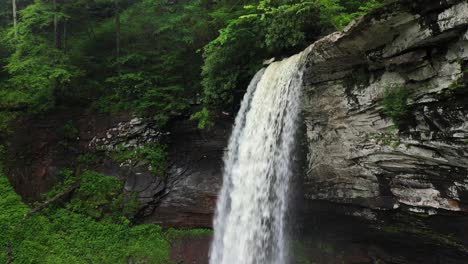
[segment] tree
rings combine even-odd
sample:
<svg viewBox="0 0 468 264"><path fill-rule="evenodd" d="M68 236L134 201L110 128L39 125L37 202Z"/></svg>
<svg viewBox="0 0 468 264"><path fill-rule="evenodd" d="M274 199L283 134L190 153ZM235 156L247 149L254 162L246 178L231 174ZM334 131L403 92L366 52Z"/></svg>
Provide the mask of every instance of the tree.
<svg viewBox="0 0 468 264"><path fill-rule="evenodd" d="M117 62L120 58L121 38L121 28L120 5L119 0L115 0L115 14L116 34L116 41L115 39L116 47L116 56ZM117 63L118 67L118 72L120 75L120 63Z"/></svg>
<svg viewBox="0 0 468 264"><path fill-rule="evenodd" d="M7 87L0 91L2 95L0 102L0 106L27 106L31 111L40 112L49 109L54 105L56 90L58 86L63 85L70 82L79 72L75 67L71 65L68 57L61 51L57 49L56 43L56 39L50 40L49 26L55 22L63 18L63 14L56 12L55 8L49 4L41 1L36 1L35 3L28 6L20 12L21 19L17 26L18 35L15 37L14 28L10 30L5 39L12 46L13 52L7 60L6 70L9 74L9 78L7 83Z"/></svg>
<svg viewBox="0 0 468 264"><path fill-rule="evenodd" d="M13 21L15 37L16 39L18 34L17 25L17 7L16 0L12 0L12 7Z"/></svg>

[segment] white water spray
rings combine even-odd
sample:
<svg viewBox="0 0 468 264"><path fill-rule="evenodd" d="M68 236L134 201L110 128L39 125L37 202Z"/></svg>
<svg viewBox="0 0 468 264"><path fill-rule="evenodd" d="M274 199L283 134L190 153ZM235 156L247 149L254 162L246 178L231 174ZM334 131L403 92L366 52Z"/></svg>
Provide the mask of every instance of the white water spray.
<svg viewBox="0 0 468 264"><path fill-rule="evenodd" d="M218 201L214 225L214 237L210 254L210 264L287 264L287 252L285 242L285 223L288 204L288 196L291 172L291 160L300 109L300 101L302 78L302 53L279 62L275 62L266 69L259 71L250 83L237 116L225 159L224 180Z"/></svg>

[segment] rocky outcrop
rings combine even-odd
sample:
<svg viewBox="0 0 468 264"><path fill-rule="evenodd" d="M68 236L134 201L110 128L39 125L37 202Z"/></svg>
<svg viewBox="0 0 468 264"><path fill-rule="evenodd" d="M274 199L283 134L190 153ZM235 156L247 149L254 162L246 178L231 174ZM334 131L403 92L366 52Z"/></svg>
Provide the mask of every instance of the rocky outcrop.
<svg viewBox="0 0 468 264"><path fill-rule="evenodd" d="M27 201L40 199L40 194L47 191L60 180L60 172L64 169L72 169L78 166L78 157L89 150L89 144L96 136L100 137L106 134L107 130L121 122L125 122L131 118L125 114L112 116L94 113L83 113L78 109L71 109L50 114L46 118L34 117L24 118L18 121L9 140L7 171L8 177L15 189Z"/></svg>
<svg viewBox="0 0 468 264"><path fill-rule="evenodd" d="M119 178L124 186L123 193L129 197L136 197L139 202L139 209L134 220L138 222L154 223L167 227L194 228L211 227L216 197L222 181L222 158L231 128L232 116L223 115L219 118L214 128L204 132L197 128L196 123L183 116L173 119L164 130L158 128L150 121L124 113L110 115L97 113L68 110L52 114L43 119L35 117L18 121L15 131L11 137L8 156L8 177L18 193L27 201L36 201L41 199L41 194L46 192L61 181L61 172L65 169L72 169L78 174L84 170L91 170ZM118 161L113 158L113 153L122 149L137 149L154 143L164 143L168 149L167 171L166 175L154 175L148 163L141 159Z"/></svg>
<svg viewBox="0 0 468 264"><path fill-rule="evenodd" d="M209 130L199 130L193 122L185 119L173 121L169 127L169 152L168 193L160 202L152 214L142 220L146 223L153 223L168 227L191 228L211 228L217 195L222 183L222 171L224 151L230 134L232 123L232 117L223 115L218 118L214 127Z"/></svg>
<svg viewBox="0 0 468 264"><path fill-rule="evenodd" d="M387 242L399 235L398 243L443 245L466 257L468 238L463 230L466 226L468 205L468 1L400 1L361 19L341 32L334 33L309 46L305 76L304 116L307 129L308 162L306 175L304 179L305 201L309 208L305 213L316 214L322 213L344 215L360 219L376 230L385 233L380 239ZM400 262L396 261L389 263L406 263L411 262L407 253ZM454 225L445 227L442 218ZM403 110L395 107L395 103L403 106ZM364 231L359 237L368 237ZM370 230L368 225L361 230Z"/></svg>
<svg viewBox="0 0 468 264"><path fill-rule="evenodd" d="M163 133L157 131L151 123L139 118L134 118L127 114L112 115L93 113L83 113L71 110L50 115L45 119L30 118L19 121L11 140L9 151L8 175L17 192L26 200L39 200L41 194L47 191L60 181L60 173L65 169L73 169L78 173L83 170L90 169L109 175L117 177L125 183L125 194L136 193L142 208L146 207L161 195L166 188L163 178L155 177L150 171L147 164L140 162L133 164L120 164L105 154L121 146L132 148L139 147L149 143L160 141L164 137ZM92 164L83 164L83 156L93 160L84 161Z"/></svg>

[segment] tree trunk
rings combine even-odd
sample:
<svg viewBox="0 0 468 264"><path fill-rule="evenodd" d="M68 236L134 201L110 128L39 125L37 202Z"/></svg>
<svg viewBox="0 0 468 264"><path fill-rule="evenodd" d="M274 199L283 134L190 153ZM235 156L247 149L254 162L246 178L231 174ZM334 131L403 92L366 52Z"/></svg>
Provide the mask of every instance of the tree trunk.
<svg viewBox="0 0 468 264"><path fill-rule="evenodd" d="M18 35L18 31L17 24L18 24L17 17L17 9L16 0L12 0L12 5L13 19L14 31L15 37L16 39Z"/></svg>
<svg viewBox="0 0 468 264"><path fill-rule="evenodd" d="M67 24L65 19L63 22L63 49L66 54L67 51Z"/></svg>
<svg viewBox="0 0 468 264"><path fill-rule="evenodd" d="M10 242L7 242L6 249L7 256L6 263L7 264L11 264L13 261L13 255L12 251L11 244Z"/></svg>
<svg viewBox="0 0 468 264"><path fill-rule="evenodd" d="M46 208L51 204L65 196L69 195L70 194L74 191L80 187L80 181L77 181L64 191L54 196L54 197L40 205L32 209L27 213L24 215L24 219L28 218L32 215L36 213L41 211Z"/></svg>
<svg viewBox="0 0 468 264"><path fill-rule="evenodd" d="M116 33L116 57L117 61L118 73L120 76L120 64L119 59L120 59L121 39L121 24L120 11L119 0L115 0L115 13Z"/></svg>
<svg viewBox="0 0 468 264"><path fill-rule="evenodd" d="M57 16L58 10L58 5L57 1L59 0L53 0L53 6L55 14L54 15L54 40L55 46L57 49L61 49L61 34L60 27L58 19L58 14Z"/></svg>

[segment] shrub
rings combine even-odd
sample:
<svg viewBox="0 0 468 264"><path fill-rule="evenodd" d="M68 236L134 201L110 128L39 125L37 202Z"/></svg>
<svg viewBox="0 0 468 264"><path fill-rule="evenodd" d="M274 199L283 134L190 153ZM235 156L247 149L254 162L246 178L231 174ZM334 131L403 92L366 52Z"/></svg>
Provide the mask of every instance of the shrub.
<svg viewBox="0 0 468 264"><path fill-rule="evenodd" d="M198 128L201 129L208 129L213 127L214 125L213 119L211 115L209 110L205 107L203 109L198 112L197 112L191 116L190 120L199 122L198 123Z"/></svg>
<svg viewBox="0 0 468 264"><path fill-rule="evenodd" d="M62 128L63 132L65 138L69 140L76 140L79 136L79 131L72 121L67 121Z"/></svg>
<svg viewBox="0 0 468 264"><path fill-rule="evenodd" d="M408 99L409 95L408 91L405 87L398 85L391 85L386 88L384 93L383 104L383 110L385 115L391 118L394 123L398 125L408 114L409 109L408 104Z"/></svg>
<svg viewBox="0 0 468 264"><path fill-rule="evenodd" d="M144 146L132 148L119 145L113 152L109 153L109 156L116 161L120 163L134 163L138 161L145 161L148 165L149 170L157 176L163 177L166 173L167 161L167 153L165 145L156 143L152 143Z"/></svg>
<svg viewBox="0 0 468 264"><path fill-rule="evenodd" d="M82 165L89 168L90 167L99 163L100 162L100 158L96 155L92 153L86 153L79 156L78 156L77 160L78 164Z"/></svg>
<svg viewBox="0 0 468 264"><path fill-rule="evenodd" d="M89 216L96 219L101 219L105 216L112 213L117 212L121 203L121 195L123 187L119 180L116 178L111 176L107 176L96 172L88 171L81 176L80 186L76 191L73 198L67 206L67 208L74 212Z"/></svg>

